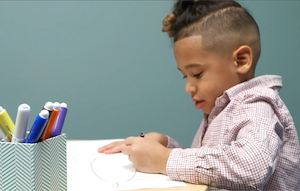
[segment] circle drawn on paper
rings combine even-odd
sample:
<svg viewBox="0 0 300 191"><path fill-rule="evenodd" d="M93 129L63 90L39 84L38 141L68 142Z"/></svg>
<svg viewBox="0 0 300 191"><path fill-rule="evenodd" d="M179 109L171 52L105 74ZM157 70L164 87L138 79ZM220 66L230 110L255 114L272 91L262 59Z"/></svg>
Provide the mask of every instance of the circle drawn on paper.
<svg viewBox="0 0 300 191"><path fill-rule="evenodd" d="M118 159L120 158L113 156L118 154L116 154L113 154L109 155L103 155L103 156L99 158L95 158L91 164L91 167L94 174L100 179L104 181L113 183L118 185L119 183L126 182L130 180L134 177L136 173L136 169L133 167L132 163L128 162L128 156L121 154L120 153L120 157L124 157L127 159L125 160L120 160Z"/></svg>

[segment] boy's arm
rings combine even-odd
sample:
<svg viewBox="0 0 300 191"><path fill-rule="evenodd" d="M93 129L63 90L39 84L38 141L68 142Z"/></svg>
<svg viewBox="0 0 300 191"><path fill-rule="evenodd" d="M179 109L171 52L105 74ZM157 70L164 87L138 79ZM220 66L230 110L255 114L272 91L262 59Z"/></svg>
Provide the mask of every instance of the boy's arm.
<svg viewBox="0 0 300 191"><path fill-rule="evenodd" d="M160 143L161 144L165 147L170 148L183 148L181 144L180 144L170 137L170 136L155 132L151 132L144 135L145 138L153 140Z"/></svg>
<svg viewBox="0 0 300 191"><path fill-rule="evenodd" d="M204 184L216 187L227 189L247 190L248 189L263 189L265 185L275 170L279 156L279 152L282 144L282 135L284 130L282 125L277 118L270 105L266 103L262 103L261 107L269 110L265 113L270 113L268 117L264 116L247 117L243 118L237 118L234 123L232 128L238 130L236 141L232 141L231 144L219 144L213 147L205 147L190 149L173 149L169 157L167 164L167 175L174 180L180 180L197 184Z"/></svg>
<svg viewBox="0 0 300 191"><path fill-rule="evenodd" d="M166 136L168 140L167 148L183 148L183 146L172 138L170 136L166 135Z"/></svg>

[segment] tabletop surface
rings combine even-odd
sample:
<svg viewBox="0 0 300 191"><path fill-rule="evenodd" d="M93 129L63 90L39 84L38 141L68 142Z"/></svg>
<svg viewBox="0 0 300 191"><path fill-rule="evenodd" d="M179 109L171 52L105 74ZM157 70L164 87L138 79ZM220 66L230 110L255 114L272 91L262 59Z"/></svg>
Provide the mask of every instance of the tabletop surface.
<svg viewBox="0 0 300 191"><path fill-rule="evenodd" d="M203 185L198 185L187 183L186 182L187 187L181 187L165 188L161 188L145 189L141 189L135 191L207 191L208 187L209 186Z"/></svg>
<svg viewBox="0 0 300 191"><path fill-rule="evenodd" d="M188 186L184 187L178 187L164 188L160 188L144 189L139 189L135 191L205 191L209 188L208 187L207 185L199 185L187 183L184 183ZM86 141L84 140L66 140L69 141Z"/></svg>

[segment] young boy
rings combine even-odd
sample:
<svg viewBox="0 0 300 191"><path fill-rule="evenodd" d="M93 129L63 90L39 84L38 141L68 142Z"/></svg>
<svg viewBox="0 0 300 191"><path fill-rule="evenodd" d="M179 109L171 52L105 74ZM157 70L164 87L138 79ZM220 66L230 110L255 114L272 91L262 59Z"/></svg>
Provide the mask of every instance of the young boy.
<svg viewBox="0 0 300 191"><path fill-rule="evenodd" d="M174 50L177 66L187 80L185 89L191 96L197 109L202 109L204 113L204 118L199 129L196 134L191 148L183 149L180 144L168 136L157 133L147 133L144 138L138 137L130 137L120 142L115 142L99 149L99 152L110 153L122 152L127 155L137 170L144 172L166 174L174 180L180 180L192 183L209 185L211 189L250 190L300 190L300 156L298 136L291 116L287 108L279 96L279 90L282 85L281 76L265 76L255 77L255 68L260 56L260 39L258 26L252 17L241 5L234 1L178 1L175 5L172 13L163 20L163 31L168 33L174 41Z"/></svg>

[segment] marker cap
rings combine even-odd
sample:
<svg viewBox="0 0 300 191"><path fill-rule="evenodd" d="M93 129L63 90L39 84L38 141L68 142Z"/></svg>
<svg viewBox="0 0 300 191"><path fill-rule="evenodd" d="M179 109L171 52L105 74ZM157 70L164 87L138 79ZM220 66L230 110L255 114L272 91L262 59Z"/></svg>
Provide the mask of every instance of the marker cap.
<svg viewBox="0 0 300 191"><path fill-rule="evenodd" d="M41 115L39 116L45 119L49 118L49 111L47 110L42 110L39 115Z"/></svg>
<svg viewBox="0 0 300 191"><path fill-rule="evenodd" d="M29 110L30 112L30 106L27 104L21 104L18 108L18 110L23 111L28 111Z"/></svg>
<svg viewBox="0 0 300 191"><path fill-rule="evenodd" d="M60 104L60 108L61 107L67 108L67 104L63 102Z"/></svg>
<svg viewBox="0 0 300 191"><path fill-rule="evenodd" d="M53 103L51 102L46 102L44 106L45 109L52 111L53 109Z"/></svg>
<svg viewBox="0 0 300 191"><path fill-rule="evenodd" d="M53 107L54 110L60 110L61 107L59 102L54 102Z"/></svg>
<svg viewBox="0 0 300 191"><path fill-rule="evenodd" d="M14 143L22 143L25 138L28 124L30 115L30 111L31 109L29 105L27 104L21 104L18 108L15 124L15 130L13 134L12 141Z"/></svg>

